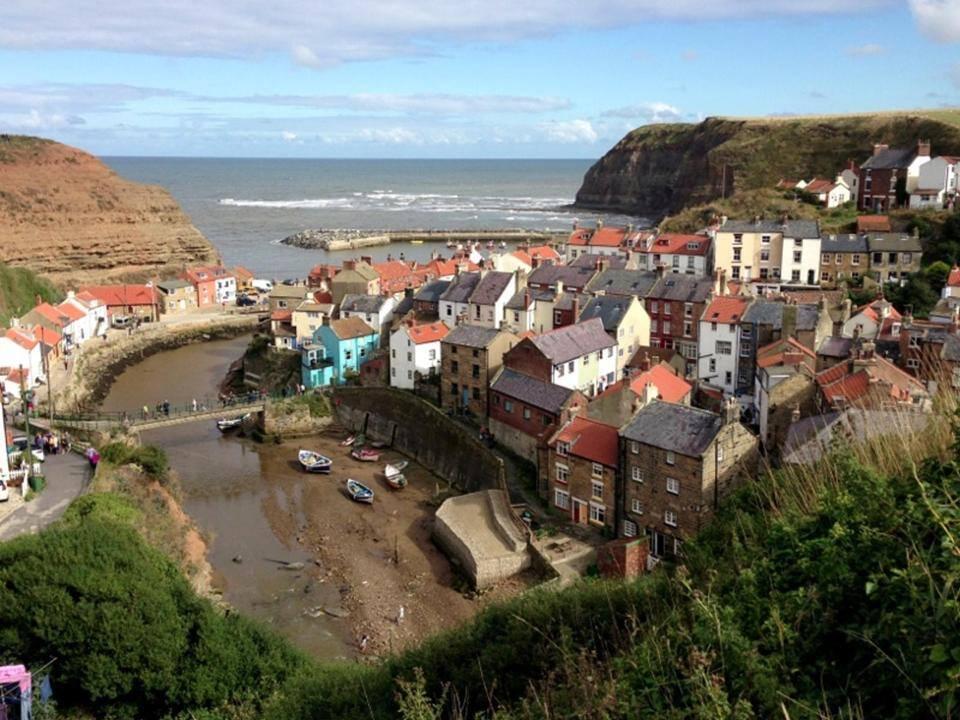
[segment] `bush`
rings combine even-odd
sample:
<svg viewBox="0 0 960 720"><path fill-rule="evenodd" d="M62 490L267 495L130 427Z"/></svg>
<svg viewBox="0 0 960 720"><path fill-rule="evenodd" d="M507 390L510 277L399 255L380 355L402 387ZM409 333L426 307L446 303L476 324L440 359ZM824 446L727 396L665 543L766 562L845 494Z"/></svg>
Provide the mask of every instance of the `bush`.
<svg viewBox="0 0 960 720"><path fill-rule="evenodd" d="M169 468L169 461L164 449L154 446L134 446L121 442L111 442L100 449L101 458L115 465L135 464L143 468L146 473L159 481L167 479Z"/></svg>

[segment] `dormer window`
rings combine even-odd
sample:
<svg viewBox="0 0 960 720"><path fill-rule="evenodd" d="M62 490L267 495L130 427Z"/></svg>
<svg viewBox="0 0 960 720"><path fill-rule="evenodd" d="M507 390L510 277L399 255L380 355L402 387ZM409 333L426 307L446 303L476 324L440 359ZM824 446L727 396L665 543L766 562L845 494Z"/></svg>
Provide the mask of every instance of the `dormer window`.
<svg viewBox="0 0 960 720"><path fill-rule="evenodd" d="M688 243L685 247L689 250L698 250L701 244L697 243Z"/></svg>

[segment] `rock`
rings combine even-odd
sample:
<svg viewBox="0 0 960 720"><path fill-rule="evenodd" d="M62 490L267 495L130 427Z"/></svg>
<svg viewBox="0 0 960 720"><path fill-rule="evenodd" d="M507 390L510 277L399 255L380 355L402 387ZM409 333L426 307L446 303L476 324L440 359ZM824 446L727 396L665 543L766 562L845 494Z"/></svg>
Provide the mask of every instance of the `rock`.
<svg viewBox="0 0 960 720"><path fill-rule="evenodd" d="M243 558L242 555L237 555L232 558L232 562L239 564L243 562Z"/></svg>
<svg viewBox="0 0 960 720"><path fill-rule="evenodd" d="M350 614L348 610L339 606L323 606L323 612L333 617L342 618L347 618Z"/></svg>
<svg viewBox="0 0 960 720"><path fill-rule="evenodd" d="M300 561L296 562L289 562L285 564L280 566L282 570L297 571L301 570L305 567L305 563Z"/></svg>

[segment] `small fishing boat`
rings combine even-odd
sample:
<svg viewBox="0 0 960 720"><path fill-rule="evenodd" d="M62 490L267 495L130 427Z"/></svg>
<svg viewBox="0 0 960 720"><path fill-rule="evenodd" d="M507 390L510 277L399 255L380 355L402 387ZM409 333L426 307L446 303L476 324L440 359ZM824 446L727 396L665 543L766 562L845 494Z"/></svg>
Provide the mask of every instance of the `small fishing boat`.
<svg viewBox="0 0 960 720"><path fill-rule="evenodd" d="M356 437L355 435L350 435L340 443L341 446L348 447L354 444Z"/></svg>
<svg viewBox="0 0 960 720"><path fill-rule="evenodd" d="M390 475L386 476L385 480L390 487L398 490L403 488L408 484L404 474L400 474Z"/></svg>
<svg viewBox="0 0 960 720"><path fill-rule="evenodd" d="M402 460L394 463L386 464L384 472L385 476L389 479L391 476L400 475L408 465L408 461Z"/></svg>
<svg viewBox="0 0 960 720"><path fill-rule="evenodd" d="M388 443L384 441L372 441L368 444L373 448L378 449L382 449L387 447Z"/></svg>
<svg viewBox="0 0 960 720"><path fill-rule="evenodd" d="M250 416L249 412L242 416L231 418L222 418L216 421L217 428L223 433L226 433L238 429Z"/></svg>
<svg viewBox="0 0 960 720"><path fill-rule="evenodd" d="M347 491L352 500L363 503L373 504L374 494L373 490L353 479L346 479L346 485Z"/></svg>
<svg viewBox="0 0 960 720"><path fill-rule="evenodd" d="M420 239L414 239L410 241L412 245L413 244L419 245L424 243L424 240Z"/></svg>
<svg viewBox="0 0 960 720"><path fill-rule="evenodd" d="M366 462L374 462L379 460L381 454L373 449L363 448L356 448L351 453L351 457L359 461Z"/></svg>
<svg viewBox="0 0 960 720"><path fill-rule="evenodd" d="M298 454L298 460L302 467L306 472L323 473L330 473L332 466L332 459L313 451L301 449Z"/></svg>

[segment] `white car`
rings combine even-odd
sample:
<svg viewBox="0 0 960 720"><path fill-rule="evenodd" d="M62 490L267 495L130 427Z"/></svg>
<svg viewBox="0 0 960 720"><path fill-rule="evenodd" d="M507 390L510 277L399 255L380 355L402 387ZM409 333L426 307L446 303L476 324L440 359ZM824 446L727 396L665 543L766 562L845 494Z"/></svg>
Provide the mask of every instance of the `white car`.
<svg viewBox="0 0 960 720"><path fill-rule="evenodd" d="M4 502L9 500L9 491L8 487L6 483L3 479L0 479L0 502Z"/></svg>

